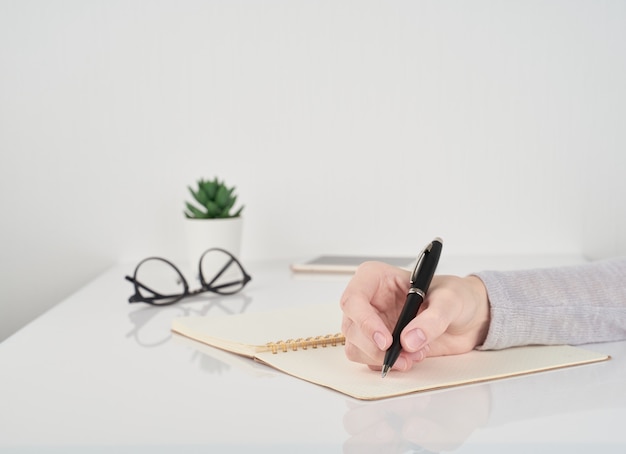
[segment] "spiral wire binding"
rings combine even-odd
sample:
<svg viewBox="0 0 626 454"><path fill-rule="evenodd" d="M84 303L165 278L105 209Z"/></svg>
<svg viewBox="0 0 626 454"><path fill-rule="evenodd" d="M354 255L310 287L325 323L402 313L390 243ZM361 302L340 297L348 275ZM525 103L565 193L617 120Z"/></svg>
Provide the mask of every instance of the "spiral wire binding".
<svg viewBox="0 0 626 454"><path fill-rule="evenodd" d="M341 333L329 334L321 336L282 340L265 344L273 354L277 354L279 352L288 352L289 350L296 351L300 349L306 350L310 347L316 349L319 345L323 348L330 346L334 347L338 345L345 345L345 338Z"/></svg>

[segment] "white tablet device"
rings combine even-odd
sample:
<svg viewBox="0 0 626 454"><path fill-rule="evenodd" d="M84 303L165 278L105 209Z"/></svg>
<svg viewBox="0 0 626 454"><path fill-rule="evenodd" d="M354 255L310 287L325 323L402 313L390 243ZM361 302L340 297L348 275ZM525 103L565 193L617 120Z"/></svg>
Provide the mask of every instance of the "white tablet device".
<svg viewBox="0 0 626 454"><path fill-rule="evenodd" d="M413 257L389 256L364 256L342 255L322 255L306 261L291 263L291 270L295 272L302 272L313 273L317 272L330 273L353 273L360 264L366 261L377 261L387 263L394 266L409 269L413 268L416 259Z"/></svg>

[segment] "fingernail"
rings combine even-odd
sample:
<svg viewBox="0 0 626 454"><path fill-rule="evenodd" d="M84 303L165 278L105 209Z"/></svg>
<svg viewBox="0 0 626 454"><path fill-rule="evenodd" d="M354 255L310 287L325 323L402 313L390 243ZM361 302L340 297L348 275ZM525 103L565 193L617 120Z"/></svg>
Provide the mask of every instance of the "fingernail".
<svg viewBox="0 0 626 454"><path fill-rule="evenodd" d="M373 336L374 340L374 341L380 350L385 350L386 348L386 344L385 337L382 333L378 332L375 332Z"/></svg>
<svg viewBox="0 0 626 454"><path fill-rule="evenodd" d="M409 369L409 364L408 360L401 356L400 355L396 361L393 367L398 370L404 371Z"/></svg>
<svg viewBox="0 0 626 454"><path fill-rule="evenodd" d="M405 336L404 340L406 345L404 346L410 351L417 351L425 343L426 339L425 335L421 329L416 329L408 332Z"/></svg>

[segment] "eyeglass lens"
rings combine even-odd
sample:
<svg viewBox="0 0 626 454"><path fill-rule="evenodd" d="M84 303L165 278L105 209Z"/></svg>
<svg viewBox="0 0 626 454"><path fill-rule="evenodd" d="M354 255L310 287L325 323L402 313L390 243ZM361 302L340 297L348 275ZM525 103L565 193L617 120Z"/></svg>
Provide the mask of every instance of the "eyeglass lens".
<svg viewBox="0 0 626 454"><path fill-rule="evenodd" d="M200 271L203 281L203 285L212 291L222 294L228 294L235 293L241 290L247 282L247 278L243 269L239 263L229 254L219 249L210 249L203 254L200 261Z"/></svg>
<svg viewBox="0 0 626 454"><path fill-rule="evenodd" d="M169 263L159 258L150 258L145 260L137 267L135 277L136 281L143 284L137 288L141 296L147 300L157 297L154 302L158 304L170 304L181 298L185 293L185 286L184 279L178 270Z"/></svg>

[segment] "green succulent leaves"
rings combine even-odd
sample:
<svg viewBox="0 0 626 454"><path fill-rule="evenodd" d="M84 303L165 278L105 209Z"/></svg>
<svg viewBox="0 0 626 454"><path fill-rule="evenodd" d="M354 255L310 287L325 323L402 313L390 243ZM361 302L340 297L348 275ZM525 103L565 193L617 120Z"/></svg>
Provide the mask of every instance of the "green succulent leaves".
<svg viewBox="0 0 626 454"><path fill-rule="evenodd" d="M236 203L237 197L234 193L235 187L228 187L216 178L208 181L201 179L197 182L197 188L195 191L192 187L188 187L191 194L200 207L198 207L188 202L185 203L186 207L185 216L188 218L201 219L228 218L239 217L243 209L243 205L235 213L230 213Z"/></svg>

